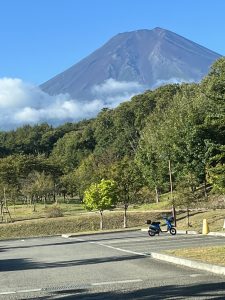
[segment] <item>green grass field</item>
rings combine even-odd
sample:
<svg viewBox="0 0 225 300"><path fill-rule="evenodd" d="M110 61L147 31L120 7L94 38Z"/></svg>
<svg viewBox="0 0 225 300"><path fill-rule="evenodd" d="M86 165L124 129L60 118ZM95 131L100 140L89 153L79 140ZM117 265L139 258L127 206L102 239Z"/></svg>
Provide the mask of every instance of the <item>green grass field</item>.
<svg viewBox="0 0 225 300"><path fill-rule="evenodd" d="M0 226L0 238L11 238L44 235L59 234L71 232L78 232L99 230L99 214L96 212L87 212L81 204L73 203L60 203L57 205L63 213L63 217L53 218L47 218L47 212L51 207L55 207L55 205L47 205L46 209L42 204L36 205L36 210L34 213L33 208L25 205L10 206L9 209L13 223L10 223L7 214L8 223L6 223L4 219ZM224 208L219 210L194 210L190 211L189 228L187 224L187 215L185 211L177 211L177 228L187 230L196 230L201 234L203 219L208 221L210 231L222 231L225 216L225 212ZM162 217L165 215L170 215L171 211L169 208L168 202L165 203L153 204L130 207L128 211L128 227L147 227L146 222L147 219L155 220L159 220L163 222ZM113 211L104 211L104 217L105 229L123 228L123 208L118 208Z"/></svg>
<svg viewBox="0 0 225 300"><path fill-rule="evenodd" d="M51 207L55 207L55 205L47 205L45 208L43 204L36 204L36 211L33 211L33 206L21 205L9 206L9 209L11 216L13 222L4 222L0 223L0 239L34 236L57 234L76 232L95 231L99 229L99 214L96 212L87 212L82 205L71 201L68 203L58 203L57 207L59 207L63 214L63 217L53 218L47 218L47 212ZM190 226L187 225L187 215L185 211L177 210L177 229L192 230L196 230L201 234L203 219L207 219L210 231L222 231L225 215L225 209L215 210L203 210L194 210L190 211L190 216L189 220ZM163 215L171 215L171 209L169 201L166 200L158 204L155 203L132 206L128 209L128 228L147 228L146 221L147 219L164 221L162 219ZM105 229L116 229L123 228L123 207L117 208L113 211L104 211L104 225ZM6 216L9 221L8 214Z"/></svg>
<svg viewBox="0 0 225 300"><path fill-rule="evenodd" d="M54 218L47 218L27 220L19 221L0 225L0 239L19 238L35 236L42 236L62 234L69 233L77 233L98 231L99 229L100 218L98 213L87 213L83 214L78 214L74 216L70 216ZM156 212L129 212L128 215L128 228L139 228L144 227L147 219L160 219L160 213ZM103 215L103 228L107 230L114 229L119 229L123 228L123 212L113 212L106 211Z"/></svg>

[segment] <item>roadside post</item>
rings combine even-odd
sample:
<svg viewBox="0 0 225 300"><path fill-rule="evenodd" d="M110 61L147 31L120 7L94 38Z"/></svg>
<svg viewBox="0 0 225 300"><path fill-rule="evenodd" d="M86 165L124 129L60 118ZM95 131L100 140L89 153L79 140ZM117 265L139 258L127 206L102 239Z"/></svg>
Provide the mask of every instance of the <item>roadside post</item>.
<svg viewBox="0 0 225 300"><path fill-rule="evenodd" d="M202 234L206 234L205 235L209 233L209 227L206 219L203 219L203 223Z"/></svg>

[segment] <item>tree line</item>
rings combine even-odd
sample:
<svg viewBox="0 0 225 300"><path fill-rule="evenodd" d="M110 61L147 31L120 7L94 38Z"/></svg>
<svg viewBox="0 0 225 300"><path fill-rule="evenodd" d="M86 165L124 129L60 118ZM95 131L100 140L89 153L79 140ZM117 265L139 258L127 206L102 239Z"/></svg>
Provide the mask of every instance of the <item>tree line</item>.
<svg viewBox="0 0 225 300"><path fill-rule="evenodd" d="M160 194L174 190L179 196L173 201L182 201L187 206L203 194L207 198L209 191L221 194L225 194L225 58L221 58L213 64L207 76L199 83L169 84L133 97L130 101L124 102L114 109L104 108L95 118L74 123L67 123L61 126L53 127L47 124L42 124L33 126L27 125L12 131L0 132L0 198L6 197L12 201L26 201L34 204L38 202L56 201L57 195L62 194L64 198L68 195L77 196L83 201L85 193L94 185L101 184L102 180L107 180L104 184L110 186L115 184L117 199L124 206L125 213L131 203L153 199L160 202Z"/></svg>

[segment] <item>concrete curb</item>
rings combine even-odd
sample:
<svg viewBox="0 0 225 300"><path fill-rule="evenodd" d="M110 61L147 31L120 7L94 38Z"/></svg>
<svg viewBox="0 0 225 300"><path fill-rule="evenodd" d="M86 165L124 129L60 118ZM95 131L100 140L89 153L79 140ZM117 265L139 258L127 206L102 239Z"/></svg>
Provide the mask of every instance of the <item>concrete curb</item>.
<svg viewBox="0 0 225 300"><path fill-rule="evenodd" d="M83 232L76 233L72 233L64 234L60 235L64 238L76 237L83 236L92 235L96 235L112 233L130 232L134 231L138 231L141 229L135 228L137 229L133 228L128 228L130 229L113 230L107 231L89 232L87 232L81 233Z"/></svg>
<svg viewBox="0 0 225 300"><path fill-rule="evenodd" d="M198 234L198 232L196 231L182 230L177 230L177 234ZM148 228L142 228L141 231L146 232L148 232Z"/></svg>
<svg viewBox="0 0 225 300"><path fill-rule="evenodd" d="M148 228L141 228L141 231L146 232L148 232Z"/></svg>
<svg viewBox="0 0 225 300"><path fill-rule="evenodd" d="M224 236L225 238L225 232L209 232L208 235L219 236Z"/></svg>
<svg viewBox="0 0 225 300"><path fill-rule="evenodd" d="M199 234L197 231L193 231L192 229L192 231L188 230L177 230L177 234L190 234L194 235Z"/></svg>
<svg viewBox="0 0 225 300"><path fill-rule="evenodd" d="M75 233L62 234L61 236L65 238L80 236L92 235L99 234L116 233L126 232L133 231L138 231L140 230L144 232L148 232L148 228L129 228L125 229L113 230L106 231L90 232L86 233L88 232L81 233L83 232ZM177 230L177 234L190 234L194 235L201 234L196 231L184 230ZM225 232L210 232L206 235L222 236L225 236ZM169 235L169 232L168 233Z"/></svg>
<svg viewBox="0 0 225 300"><path fill-rule="evenodd" d="M176 264L192 268L206 271L221 275L225 275L225 267L214 265L213 265L206 263L199 262L177 257L172 256L164 254L159 253L151 252L151 256L152 258L164 261L168 261L167 262Z"/></svg>

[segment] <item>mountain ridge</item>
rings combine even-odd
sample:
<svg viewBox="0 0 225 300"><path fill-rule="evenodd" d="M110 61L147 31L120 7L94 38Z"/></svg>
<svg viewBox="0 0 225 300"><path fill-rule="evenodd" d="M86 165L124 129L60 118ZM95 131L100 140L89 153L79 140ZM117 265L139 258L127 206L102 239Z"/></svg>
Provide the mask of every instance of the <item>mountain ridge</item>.
<svg viewBox="0 0 225 300"><path fill-rule="evenodd" d="M164 83L175 82L199 82L207 73L212 63L221 56L221 55L171 31L158 27L151 30L145 29L121 33L114 36L102 46L69 68L42 84L41 89L51 95L63 93L68 93L72 98L84 101L88 101L102 97L102 90L111 84L108 95L109 98L113 83L116 90L118 83L124 82L139 84L139 88L130 88L130 93L138 92L142 92L146 89L152 89Z"/></svg>

